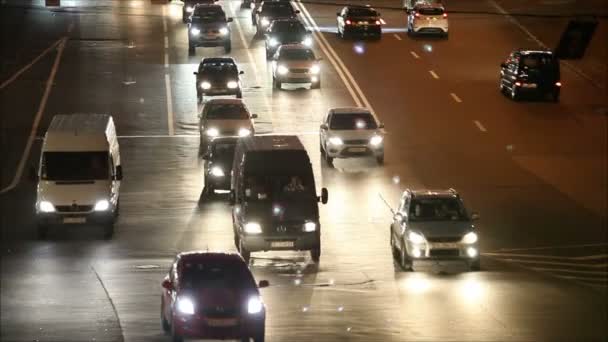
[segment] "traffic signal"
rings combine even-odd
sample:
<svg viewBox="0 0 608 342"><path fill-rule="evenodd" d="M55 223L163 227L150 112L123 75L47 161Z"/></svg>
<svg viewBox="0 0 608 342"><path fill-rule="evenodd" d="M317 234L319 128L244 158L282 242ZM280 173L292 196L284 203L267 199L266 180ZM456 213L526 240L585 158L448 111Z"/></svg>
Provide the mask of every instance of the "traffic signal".
<svg viewBox="0 0 608 342"><path fill-rule="evenodd" d="M557 57L561 59L581 59L584 55L584 53L593 35L598 24L597 20L593 19L577 19L575 20L570 20L566 29L562 35L559 43L554 52Z"/></svg>

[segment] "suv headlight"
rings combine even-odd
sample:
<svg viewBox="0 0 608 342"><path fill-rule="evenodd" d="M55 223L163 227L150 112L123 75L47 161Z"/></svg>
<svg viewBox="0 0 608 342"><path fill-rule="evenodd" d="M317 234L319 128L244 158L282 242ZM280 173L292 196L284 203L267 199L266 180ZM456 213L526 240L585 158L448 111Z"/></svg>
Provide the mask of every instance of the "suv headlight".
<svg viewBox="0 0 608 342"><path fill-rule="evenodd" d="M210 128L206 130L206 135L209 137L217 137L219 134L219 132L217 128Z"/></svg>
<svg viewBox="0 0 608 342"><path fill-rule="evenodd" d="M202 83L201 81L200 87L205 90L209 89L211 88L211 84L209 82L205 81L203 81Z"/></svg>
<svg viewBox="0 0 608 342"><path fill-rule="evenodd" d="M383 137L381 136L373 136L370 140L370 144L374 146L378 146L379 145L383 142Z"/></svg>
<svg viewBox="0 0 608 342"><path fill-rule="evenodd" d="M465 234L462 239L462 242L466 244L473 244L477 242L478 240L478 235L474 232L470 232L466 234Z"/></svg>
<svg viewBox="0 0 608 342"><path fill-rule="evenodd" d="M258 296L251 296L248 301L247 310L249 314L257 314L261 312L263 308L263 304L261 300Z"/></svg>
<svg viewBox="0 0 608 342"><path fill-rule="evenodd" d="M342 139L338 137L330 137L328 140L329 143L333 145L342 145L343 143Z"/></svg>
<svg viewBox="0 0 608 342"><path fill-rule="evenodd" d="M231 81L227 82L227 88L232 89L236 89L238 86L238 82L234 81Z"/></svg>
<svg viewBox="0 0 608 342"><path fill-rule="evenodd" d="M222 35L227 35L229 32L228 28L224 27L223 27L219 29L219 33Z"/></svg>
<svg viewBox="0 0 608 342"><path fill-rule="evenodd" d="M94 211L105 211L109 209L110 205L109 201L107 200L100 200L98 201L97 201L94 207Z"/></svg>
<svg viewBox="0 0 608 342"><path fill-rule="evenodd" d="M48 213L55 212L55 208L53 204L51 202L47 201L40 201L38 205L38 207L41 212Z"/></svg>
<svg viewBox="0 0 608 342"><path fill-rule="evenodd" d="M249 222L245 224L244 229L245 233L252 234L261 234L262 232L261 226L259 223L255 222Z"/></svg>
<svg viewBox="0 0 608 342"><path fill-rule="evenodd" d="M279 65L277 68L277 70L278 74L283 75L287 74L289 70L288 69L288 68L283 65Z"/></svg>
<svg viewBox="0 0 608 342"><path fill-rule="evenodd" d="M311 37L305 37L303 41L302 40L302 44L308 47L311 47L313 43L313 41Z"/></svg>
<svg viewBox="0 0 608 342"><path fill-rule="evenodd" d="M415 244L421 244L425 242L426 241L423 235L419 233L410 231L408 234L408 240Z"/></svg>
<svg viewBox="0 0 608 342"><path fill-rule="evenodd" d="M304 225L304 231L307 232L311 232L315 231L317 226L315 222L306 222Z"/></svg>
<svg viewBox="0 0 608 342"><path fill-rule="evenodd" d="M223 171L220 167L216 166L215 166L211 168L210 173L212 176L217 177L224 177L225 175Z"/></svg>
<svg viewBox="0 0 608 342"><path fill-rule="evenodd" d="M200 29L199 29L195 27L193 27L193 29L192 27L190 31L191 33L191 34L195 36L200 34Z"/></svg>
<svg viewBox="0 0 608 342"><path fill-rule="evenodd" d="M238 131L238 136L241 137L245 137L251 135L251 130L246 128L240 128Z"/></svg>
<svg viewBox="0 0 608 342"><path fill-rule="evenodd" d="M274 47L278 45L279 45L279 41L275 38L273 37L269 39L268 44L270 47Z"/></svg>
<svg viewBox="0 0 608 342"><path fill-rule="evenodd" d="M310 72L314 74L318 74L320 71L320 66L318 64L314 64L310 69Z"/></svg>
<svg viewBox="0 0 608 342"><path fill-rule="evenodd" d="M267 18L263 17L260 22L262 26L267 26L271 23L270 22Z"/></svg>
<svg viewBox="0 0 608 342"><path fill-rule="evenodd" d="M176 303L176 305L177 311L183 314L192 315L194 314L194 305L193 301L189 298L185 297L179 297Z"/></svg>

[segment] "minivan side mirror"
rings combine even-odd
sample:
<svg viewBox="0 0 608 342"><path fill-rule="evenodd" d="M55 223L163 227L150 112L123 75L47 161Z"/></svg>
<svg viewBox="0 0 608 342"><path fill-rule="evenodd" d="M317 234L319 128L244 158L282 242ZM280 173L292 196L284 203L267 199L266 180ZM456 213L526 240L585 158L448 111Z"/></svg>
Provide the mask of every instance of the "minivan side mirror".
<svg viewBox="0 0 608 342"><path fill-rule="evenodd" d="M269 282L266 280L260 280L258 284L258 288L264 288L269 286Z"/></svg>
<svg viewBox="0 0 608 342"><path fill-rule="evenodd" d="M474 220L479 220L480 216L479 213L475 212L472 212L471 215L471 219Z"/></svg>
<svg viewBox="0 0 608 342"><path fill-rule="evenodd" d="M326 204L328 201L328 190L326 188L322 188L321 193L320 200L322 204Z"/></svg>
<svg viewBox="0 0 608 342"><path fill-rule="evenodd" d="M251 114L251 118L255 119L258 118L258 114Z"/></svg>
<svg viewBox="0 0 608 342"><path fill-rule="evenodd" d="M123 176L122 170L122 166L117 164L114 177L115 180L122 180Z"/></svg>
<svg viewBox="0 0 608 342"><path fill-rule="evenodd" d="M232 17L228 17L230 18L227 18L227 22L233 22L233 18Z"/></svg>
<svg viewBox="0 0 608 342"><path fill-rule="evenodd" d="M33 182L39 181L38 180L38 174L36 169L35 166L31 165L29 171L29 179Z"/></svg>
<svg viewBox="0 0 608 342"><path fill-rule="evenodd" d="M161 285L162 287L163 288L167 290L170 291L174 290L173 284L172 283L168 276L162 281Z"/></svg>
<svg viewBox="0 0 608 342"><path fill-rule="evenodd" d="M507 68L507 64L503 62L503 63L500 64L501 68Z"/></svg>
<svg viewBox="0 0 608 342"><path fill-rule="evenodd" d="M326 130L328 129L328 125L324 123L320 125L320 129L322 130Z"/></svg>

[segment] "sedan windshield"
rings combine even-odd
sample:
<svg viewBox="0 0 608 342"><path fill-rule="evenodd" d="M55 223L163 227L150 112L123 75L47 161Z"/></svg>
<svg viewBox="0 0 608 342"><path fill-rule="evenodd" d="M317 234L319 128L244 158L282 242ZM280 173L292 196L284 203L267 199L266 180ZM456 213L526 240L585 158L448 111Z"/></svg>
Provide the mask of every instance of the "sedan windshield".
<svg viewBox="0 0 608 342"><path fill-rule="evenodd" d="M108 152L102 151L100 152L46 152L43 154L41 178L45 180L56 181L70 181L93 180L109 180L109 163Z"/></svg>
<svg viewBox="0 0 608 342"><path fill-rule="evenodd" d="M467 220L467 216L466 211L459 200L455 198L425 198L423 199L415 199L411 202L409 215L411 221L458 221Z"/></svg>
<svg viewBox="0 0 608 342"><path fill-rule="evenodd" d="M249 119L249 115L245 107L241 104L214 104L207 110L206 117L208 119L212 119L235 120L245 120Z"/></svg>
<svg viewBox="0 0 608 342"><path fill-rule="evenodd" d="M335 130L344 130L367 129L376 129L377 127L376 121L374 119L369 113L353 113L351 114L346 114L332 115L330 125L330 129Z"/></svg>

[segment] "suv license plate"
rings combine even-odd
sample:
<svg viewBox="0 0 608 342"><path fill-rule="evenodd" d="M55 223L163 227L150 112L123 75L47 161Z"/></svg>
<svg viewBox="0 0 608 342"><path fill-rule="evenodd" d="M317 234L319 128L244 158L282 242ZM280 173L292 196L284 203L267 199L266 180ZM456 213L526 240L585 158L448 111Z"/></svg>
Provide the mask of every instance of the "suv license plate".
<svg viewBox="0 0 608 342"><path fill-rule="evenodd" d="M283 248L294 247L294 241L273 241L275 242L271 242L271 247L276 248Z"/></svg>
<svg viewBox="0 0 608 342"><path fill-rule="evenodd" d="M67 217L63 218L63 223L66 224L77 224L86 223L86 218L84 217Z"/></svg>
<svg viewBox="0 0 608 342"><path fill-rule="evenodd" d="M350 149L349 147L349 152L365 152L366 150L366 148L364 147L351 147Z"/></svg>
<svg viewBox="0 0 608 342"><path fill-rule="evenodd" d="M447 243L443 242L445 243L432 243L432 248L435 249L454 249L459 248L459 244L457 243Z"/></svg>
<svg viewBox="0 0 608 342"><path fill-rule="evenodd" d="M209 326L218 327L226 327L233 326L237 325L237 320L236 318L233 318L229 319L207 319L207 323Z"/></svg>

